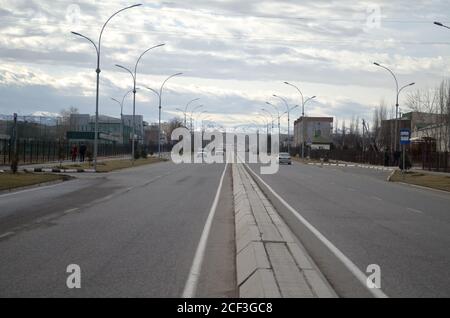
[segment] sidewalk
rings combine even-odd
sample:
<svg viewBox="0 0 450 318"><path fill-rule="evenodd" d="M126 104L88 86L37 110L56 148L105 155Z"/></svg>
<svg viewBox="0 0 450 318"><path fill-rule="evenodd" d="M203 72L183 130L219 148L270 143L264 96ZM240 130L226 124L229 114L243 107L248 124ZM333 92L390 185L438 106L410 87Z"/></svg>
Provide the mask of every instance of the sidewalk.
<svg viewBox="0 0 450 318"><path fill-rule="evenodd" d="M56 167L60 165L60 161L53 161L55 162L50 162L34 164L29 164L19 165L19 170L30 169L28 170L35 169L46 169ZM114 160L118 160L131 159L131 155L127 155L125 156L103 157L98 157L98 162L102 162ZM66 161L62 161L62 165L68 165L81 164L79 161L73 162L70 160L64 160ZM11 170L10 166L0 165L0 170L7 171Z"/></svg>

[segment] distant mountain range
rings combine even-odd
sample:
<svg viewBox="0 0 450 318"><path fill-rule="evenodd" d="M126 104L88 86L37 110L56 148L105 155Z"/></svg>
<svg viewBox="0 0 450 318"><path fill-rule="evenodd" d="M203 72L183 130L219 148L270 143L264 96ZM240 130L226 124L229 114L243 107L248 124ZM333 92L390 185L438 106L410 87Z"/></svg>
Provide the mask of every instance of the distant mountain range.
<svg viewBox="0 0 450 318"><path fill-rule="evenodd" d="M48 126L55 126L57 123L59 117L60 119L60 115L55 113L45 112L36 112L30 115L18 115L18 121L24 122L25 121L33 123L40 124ZM12 121L13 119L13 115L8 115L0 114L0 120L7 121Z"/></svg>

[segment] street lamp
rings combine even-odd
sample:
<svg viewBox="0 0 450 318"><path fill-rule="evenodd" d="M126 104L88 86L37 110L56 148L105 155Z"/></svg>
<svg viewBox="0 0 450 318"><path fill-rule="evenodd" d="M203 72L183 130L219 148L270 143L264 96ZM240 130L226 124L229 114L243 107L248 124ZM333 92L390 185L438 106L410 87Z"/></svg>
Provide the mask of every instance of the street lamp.
<svg viewBox="0 0 450 318"><path fill-rule="evenodd" d="M274 117L272 113L267 110L263 108L261 110L267 114L271 117L271 133L274 127L275 118Z"/></svg>
<svg viewBox="0 0 450 318"><path fill-rule="evenodd" d="M150 51L156 48L164 46L166 44L160 44L155 46L154 46L144 51L138 58L134 68L134 72L127 68L121 65L116 64L116 66L128 72L132 76L133 80L133 114L132 118L133 122L132 129L132 160L134 163L135 157L135 139L136 131L135 133L136 127L135 113L136 99L136 95L137 89L136 91L137 79L137 70L139 63L145 54Z"/></svg>
<svg viewBox="0 0 450 318"><path fill-rule="evenodd" d="M292 109L290 108L288 103L286 99L275 94L272 96L279 99L285 104L287 110L288 120L288 152L290 155L290 114L291 110L295 108L294 106Z"/></svg>
<svg viewBox="0 0 450 318"><path fill-rule="evenodd" d="M398 126L398 122L399 102L399 96L402 90L410 86L416 85L414 84L416 83L411 83L404 86L399 89L399 86L398 81L396 76L391 69L376 62L373 63L373 64L386 70L392 75L395 81L396 87L396 109L395 122L394 151L397 151L397 144Z"/></svg>
<svg viewBox="0 0 450 318"><path fill-rule="evenodd" d="M279 135L281 138L281 119L282 115L280 115L280 112L278 108L273 104L269 102L266 102L267 105L269 105L275 109L277 113L278 123L278 129Z"/></svg>
<svg viewBox="0 0 450 318"><path fill-rule="evenodd" d="M435 21L434 23L435 25L449 29L450 29L450 27L446 25L442 24L444 23L438 22Z"/></svg>
<svg viewBox="0 0 450 318"><path fill-rule="evenodd" d="M120 114L121 122L121 134L122 144L123 142L123 110L124 102L126 98L129 94L133 92L133 90L130 90L123 96L122 101L118 101L118 100L114 98L110 98L114 101L120 105L121 110ZM139 88L135 89L138 90L139 90Z"/></svg>
<svg viewBox="0 0 450 318"><path fill-rule="evenodd" d="M96 90L96 106L95 121L94 152L93 156L94 162L94 169L96 172L97 168L98 142L98 133L99 111L99 95L100 75L101 71L100 67L101 51L101 41L103 33L107 25L111 19L123 11L127 10L132 8L141 6L143 4L136 4L122 9L113 14L104 24L101 30L99 37L98 44L95 44L95 42L86 36L76 32L70 32L73 34L83 38L91 43L95 47L97 55L97 66L96 71L97 75Z"/></svg>
<svg viewBox="0 0 450 318"><path fill-rule="evenodd" d="M175 77L183 75L183 73L177 73L168 77L162 84L159 91L156 90L148 87L145 87L157 95L159 100L159 107L158 134L158 155L160 159L161 157L161 119L162 103L162 99L163 89L166 83L171 79Z"/></svg>
<svg viewBox="0 0 450 318"><path fill-rule="evenodd" d="M192 132L193 130L193 118L195 111L199 109L204 107L204 105L199 105L195 107L194 108L191 113L190 118L190 126Z"/></svg>
<svg viewBox="0 0 450 318"><path fill-rule="evenodd" d="M206 114L209 114L209 111L205 110L201 112L195 117L197 118L194 118L194 130L198 123L198 121L203 121L203 120L202 116Z"/></svg>
<svg viewBox="0 0 450 318"><path fill-rule="evenodd" d="M187 112L190 105L195 102L200 100L200 98L195 98L197 99L194 99L190 101L186 104L185 109L183 113L184 113L184 124L187 129Z"/></svg>
<svg viewBox="0 0 450 318"><path fill-rule="evenodd" d="M303 130L302 150L302 158L304 158L305 138L305 130L306 126L305 115L305 106L307 102L311 100L316 98L316 96L315 96L308 98L305 100L304 96L300 89L295 85L293 84L288 82L284 82L285 84L295 88L299 93L301 96L302 113L303 121L304 125L303 123L304 132Z"/></svg>
<svg viewBox="0 0 450 318"><path fill-rule="evenodd" d="M302 99L302 104L301 102L302 108L302 116L305 117L305 106L307 102L311 100L316 98L318 96L314 96L305 100L304 96L300 89L295 85L288 82L284 82L285 84L295 88L300 94Z"/></svg>
<svg viewBox="0 0 450 318"><path fill-rule="evenodd" d="M269 135L270 119L268 119L267 115L259 113L256 115L259 115L261 119L263 119L264 122L266 126L266 130L267 136Z"/></svg>

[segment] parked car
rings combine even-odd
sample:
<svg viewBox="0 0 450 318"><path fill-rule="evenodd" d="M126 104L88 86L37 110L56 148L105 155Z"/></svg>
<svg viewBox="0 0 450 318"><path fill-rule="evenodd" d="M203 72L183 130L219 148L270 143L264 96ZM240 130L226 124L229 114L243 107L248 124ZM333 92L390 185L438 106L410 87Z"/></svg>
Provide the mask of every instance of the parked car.
<svg viewBox="0 0 450 318"><path fill-rule="evenodd" d="M290 165L292 164L291 157L289 153L280 153L278 157L278 163L281 164L286 164Z"/></svg>

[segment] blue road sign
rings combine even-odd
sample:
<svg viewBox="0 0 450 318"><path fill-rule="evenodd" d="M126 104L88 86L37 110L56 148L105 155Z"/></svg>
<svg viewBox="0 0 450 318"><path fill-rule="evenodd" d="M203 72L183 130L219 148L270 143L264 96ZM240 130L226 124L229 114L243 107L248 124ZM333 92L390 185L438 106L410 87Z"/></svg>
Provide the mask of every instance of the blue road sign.
<svg viewBox="0 0 450 318"><path fill-rule="evenodd" d="M410 129L401 129L400 132L400 144L403 145L409 145L410 143L411 133Z"/></svg>

